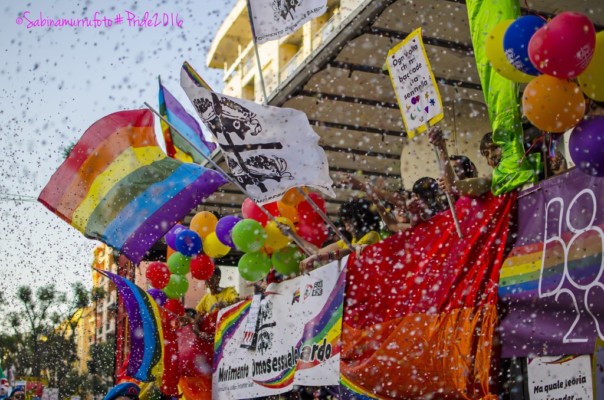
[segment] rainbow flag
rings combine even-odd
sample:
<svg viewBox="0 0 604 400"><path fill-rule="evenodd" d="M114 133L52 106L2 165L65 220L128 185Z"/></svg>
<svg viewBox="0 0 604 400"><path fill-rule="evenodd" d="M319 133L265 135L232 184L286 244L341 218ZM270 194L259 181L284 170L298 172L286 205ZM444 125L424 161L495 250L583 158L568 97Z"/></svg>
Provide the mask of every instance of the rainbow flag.
<svg viewBox="0 0 604 400"><path fill-rule="evenodd" d="M76 144L65 161L54 174L39 196L38 201L89 238L100 240L123 253L135 263L140 262L151 246L192 209L226 182L222 175L197 165L184 163L166 156L157 143L153 125L153 114L147 110L132 110L113 113L94 123Z"/></svg>
<svg viewBox="0 0 604 400"><path fill-rule="evenodd" d="M203 155L208 156L216 149L216 144L209 142L205 139L201 128L198 122L193 118L167 89L162 84L160 79L159 86L159 108L160 114L166 118L178 131L174 130L165 122L161 120L161 126L168 156L178 159L185 162L194 162L200 164L204 159Z"/></svg>
<svg viewBox="0 0 604 400"><path fill-rule="evenodd" d="M495 197L490 194L478 199L460 198L455 206L463 234L462 240L456 234L450 210L438 214L429 220L368 247L357 257L353 252L347 263L348 272L342 332L340 399L397 399L428 398L483 399L494 398L488 383L493 379L490 370L492 360L494 335L497 322L497 278L505 255L511 211L517 194L513 193Z"/></svg>

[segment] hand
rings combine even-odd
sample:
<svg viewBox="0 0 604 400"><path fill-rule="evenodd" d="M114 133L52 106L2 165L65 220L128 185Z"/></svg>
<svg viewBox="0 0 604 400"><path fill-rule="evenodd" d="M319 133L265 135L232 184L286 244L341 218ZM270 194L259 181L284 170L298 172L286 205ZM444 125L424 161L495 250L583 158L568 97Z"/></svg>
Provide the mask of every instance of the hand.
<svg viewBox="0 0 604 400"><path fill-rule="evenodd" d="M367 189L367 185L352 175L347 173L342 173L339 178L339 181L342 185L349 186L353 189L357 190L366 191Z"/></svg>
<svg viewBox="0 0 604 400"><path fill-rule="evenodd" d="M314 265L315 262L319 262L319 257L317 254L313 254L300 262L300 273L304 273L312 269Z"/></svg>
<svg viewBox="0 0 604 400"><path fill-rule="evenodd" d="M438 127L436 126L432 126L428 131L429 142L435 146L438 147L442 147L446 144L444 139L442 130Z"/></svg>
<svg viewBox="0 0 604 400"><path fill-rule="evenodd" d="M436 179L439 187L443 192L451 194L457 194L457 190L455 186L445 178L444 177L440 177Z"/></svg>

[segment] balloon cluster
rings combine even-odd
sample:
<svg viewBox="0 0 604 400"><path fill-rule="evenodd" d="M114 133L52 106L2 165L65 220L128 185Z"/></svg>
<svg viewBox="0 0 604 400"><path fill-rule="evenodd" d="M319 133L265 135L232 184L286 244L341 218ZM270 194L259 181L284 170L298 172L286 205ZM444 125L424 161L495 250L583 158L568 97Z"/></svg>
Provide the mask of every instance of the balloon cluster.
<svg viewBox="0 0 604 400"><path fill-rule="evenodd" d="M500 75L517 82L528 83L524 91L522 102L524 114L533 125L544 132L562 133L574 127L570 140L570 151L573 161L583 172L596 176L604 176L604 149L604 122L601 117L583 119L586 108L584 95L595 101L604 101L604 31L596 33L594 26L587 16L576 12L562 12L548 22L539 16L527 15L514 20L502 21L492 29L486 40L486 54L492 66Z"/></svg>
<svg viewBox="0 0 604 400"><path fill-rule="evenodd" d="M288 190L280 201L265 204L264 208L272 215L277 222L272 220L249 198L242 203L242 214L244 218L233 227L231 236L232 242L236 248L245 253L238 262L239 274L248 281L257 281L263 279L270 271L272 265L278 273L285 275L296 274L299 270L299 262L305 257L296 245L292 244L292 238L282 232L281 227L286 226L290 230L309 242L320 247L327 238L328 231L321 217L299 191L295 188ZM325 213L325 201L318 193L310 193L309 196L321 210Z"/></svg>
<svg viewBox="0 0 604 400"><path fill-rule="evenodd" d="M504 77L517 82L529 82L524 91L522 103L524 114L535 127L550 133L562 133L581 122L585 112L585 100L582 92L593 99L604 98L604 79L600 72L604 66L604 38L596 40L596 34L593 23L585 15L574 12L563 12L548 22L539 16L529 15L513 20L505 20L496 25L486 39L486 54L493 68Z"/></svg>

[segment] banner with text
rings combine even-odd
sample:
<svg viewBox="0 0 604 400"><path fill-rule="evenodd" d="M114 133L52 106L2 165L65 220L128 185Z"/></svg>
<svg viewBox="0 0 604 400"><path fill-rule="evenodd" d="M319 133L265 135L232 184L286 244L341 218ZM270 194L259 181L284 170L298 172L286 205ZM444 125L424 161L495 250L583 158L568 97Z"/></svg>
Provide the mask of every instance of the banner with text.
<svg viewBox="0 0 604 400"><path fill-rule="evenodd" d="M322 386L339 384L342 315L345 284L345 269L340 271L339 262L333 262L306 275L277 284L272 284L267 287L257 312L252 311L252 300L243 301L221 311L218 316L213 367L213 399L239 399L273 395L290 391L294 385ZM251 341L246 327L248 315L257 314L256 337ZM342 260L341 265L345 265L347 260Z"/></svg>
<svg viewBox="0 0 604 400"><path fill-rule="evenodd" d="M600 300L604 294L604 264L603 259L604 235L604 179L589 176L576 169L542 182L538 185L521 193L518 200L518 233L516 243L503 264L500 274L498 292L502 308L501 329L502 357L555 356L570 354L593 354L597 336L604 340L604 302Z"/></svg>
<svg viewBox="0 0 604 400"><path fill-rule="evenodd" d="M397 45L389 51L387 58L387 65L406 129L408 137L412 138L417 133L423 132L429 125L433 125L442 119L444 115L440 95L423 43L421 33L421 28L418 28Z"/></svg>
<svg viewBox="0 0 604 400"><path fill-rule="evenodd" d="M586 355L582 356L540 357L532 359L528 359L528 385L530 400L589 400L593 398L591 364L590 356Z"/></svg>

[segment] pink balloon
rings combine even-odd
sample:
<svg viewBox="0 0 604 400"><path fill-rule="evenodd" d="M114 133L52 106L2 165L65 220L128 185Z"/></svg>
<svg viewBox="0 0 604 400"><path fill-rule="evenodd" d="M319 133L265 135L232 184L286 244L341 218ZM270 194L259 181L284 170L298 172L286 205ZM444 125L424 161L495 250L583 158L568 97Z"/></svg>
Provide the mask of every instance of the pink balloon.
<svg viewBox="0 0 604 400"><path fill-rule="evenodd" d="M259 206L253 202L250 198L246 198L242 205L242 214L244 218L252 219L257 221L264 227L268 221L268 218L265 213L261 210Z"/></svg>
<svg viewBox="0 0 604 400"><path fill-rule="evenodd" d="M562 79L571 79L576 77L588 67L595 49L596 34L593 24L587 16L576 12L563 12L533 34L528 47L529 58L536 68L543 73Z"/></svg>

